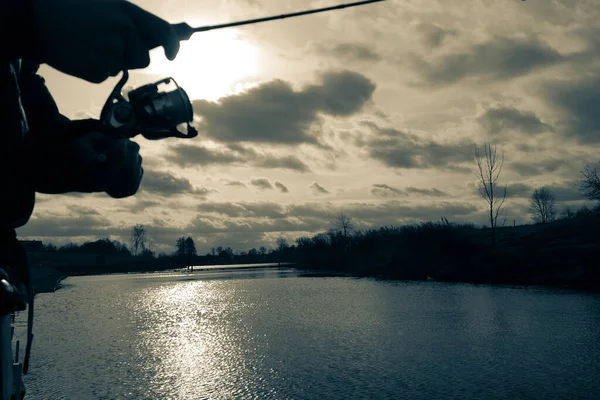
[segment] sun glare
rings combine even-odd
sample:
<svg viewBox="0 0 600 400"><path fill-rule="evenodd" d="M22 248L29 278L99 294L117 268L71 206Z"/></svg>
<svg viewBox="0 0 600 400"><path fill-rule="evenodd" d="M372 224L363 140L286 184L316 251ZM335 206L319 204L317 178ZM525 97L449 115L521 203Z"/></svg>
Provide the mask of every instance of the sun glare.
<svg viewBox="0 0 600 400"><path fill-rule="evenodd" d="M204 99L213 101L229 94L237 92L248 84L251 84L259 70L259 48L241 39L235 29L226 29L221 31L198 33L186 41L182 41L179 53L175 61L170 61L165 57L162 48L156 49L151 52L151 63L145 72L165 77L173 77L181 87L185 89L191 99Z"/></svg>

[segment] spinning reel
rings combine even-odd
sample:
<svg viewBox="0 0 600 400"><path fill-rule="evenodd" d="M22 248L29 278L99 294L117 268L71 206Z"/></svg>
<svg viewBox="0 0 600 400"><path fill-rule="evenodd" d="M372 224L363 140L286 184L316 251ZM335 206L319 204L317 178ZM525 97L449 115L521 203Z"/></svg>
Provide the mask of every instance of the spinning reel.
<svg viewBox="0 0 600 400"><path fill-rule="evenodd" d="M195 138L198 134L197 130L189 124L193 119L193 109L187 93L178 85L173 78L166 78L155 83L148 84L131 91L127 94L128 100L123 96L121 92L129 77L128 71L124 70L122 77L113 90L102 109L100 119L109 129L111 134L121 137L130 138L140 134L149 140L158 140L171 137L182 138ZM170 92L159 92L158 85L175 83L176 89ZM184 122L187 126L187 132L180 131L177 127Z"/></svg>

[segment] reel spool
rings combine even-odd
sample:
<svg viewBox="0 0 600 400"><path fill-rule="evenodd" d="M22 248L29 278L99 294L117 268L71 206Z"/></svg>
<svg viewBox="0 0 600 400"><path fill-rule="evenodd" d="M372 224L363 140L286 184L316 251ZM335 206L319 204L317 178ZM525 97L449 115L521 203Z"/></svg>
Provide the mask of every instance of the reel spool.
<svg viewBox="0 0 600 400"><path fill-rule="evenodd" d="M193 121L193 112L192 105L186 92L176 82L173 78L165 78L155 83L142 86L128 93L129 102L121 92L129 76L128 71L124 70L122 77L113 90L103 107L100 118L103 123L109 127L110 132L122 137L130 138L140 134L149 140L158 140L172 137L189 139L199 135L196 129L189 124ZM176 85L176 89L170 92L160 92L158 86L172 82ZM176 127L185 122L187 126L187 132L182 132Z"/></svg>

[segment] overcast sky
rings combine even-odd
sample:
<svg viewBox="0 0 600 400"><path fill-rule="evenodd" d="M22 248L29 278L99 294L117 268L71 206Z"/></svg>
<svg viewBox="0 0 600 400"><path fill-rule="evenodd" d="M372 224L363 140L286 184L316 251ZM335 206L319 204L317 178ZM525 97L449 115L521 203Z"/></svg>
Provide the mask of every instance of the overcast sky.
<svg viewBox="0 0 600 400"><path fill-rule="evenodd" d="M220 245L244 251L263 245L271 247L280 234L290 241L331 228L342 210L361 229L445 218L451 221L485 224L485 203L477 194L474 157L475 146L491 141L506 158L500 182L508 185L507 209L510 223L531 223L527 210L528 198L535 187L548 186L555 194L560 208L585 204L575 185L585 164L600 161L600 4L595 0L488 0L390 0L380 3L322 14L198 34L183 44L178 59L169 63L160 49L152 53L152 64L145 70L130 72L133 88L171 75L191 95L200 136L192 140L170 139L154 143L137 136L146 172L138 195L120 201L104 195L40 195L30 224L18 231L23 237L57 243L78 242L106 237L128 242L132 225L144 223L154 250L172 252L178 236L192 236L201 255ZM133 2L173 23L213 24L334 5L336 0L207 0L190 2L181 0L140 0ZM96 86L44 67L40 69L63 114L72 118L96 117L118 77Z"/></svg>

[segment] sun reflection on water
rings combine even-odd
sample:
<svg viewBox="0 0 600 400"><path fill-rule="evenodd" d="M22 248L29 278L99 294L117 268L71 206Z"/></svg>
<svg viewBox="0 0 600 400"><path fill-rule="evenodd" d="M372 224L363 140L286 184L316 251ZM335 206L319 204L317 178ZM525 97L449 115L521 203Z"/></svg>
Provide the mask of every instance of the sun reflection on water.
<svg viewBox="0 0 600 400"><path fill-rule="evenodd" d="M222 396L224 388L231 387L230 379L241 379L235 376L238 357L240 353L239 343L232 340L226 320L232 304L222 298L233 294L222 288L217 289L210 282L192 281L179 284L148 289L138 311L139 315L143 315L143 322L138 327L142 339L137 350L149 360L145 367L153 369L152 388L160 391L161 397L170 393L177 398L200 398L200 394L213 396L217 395Z"/></svg>

